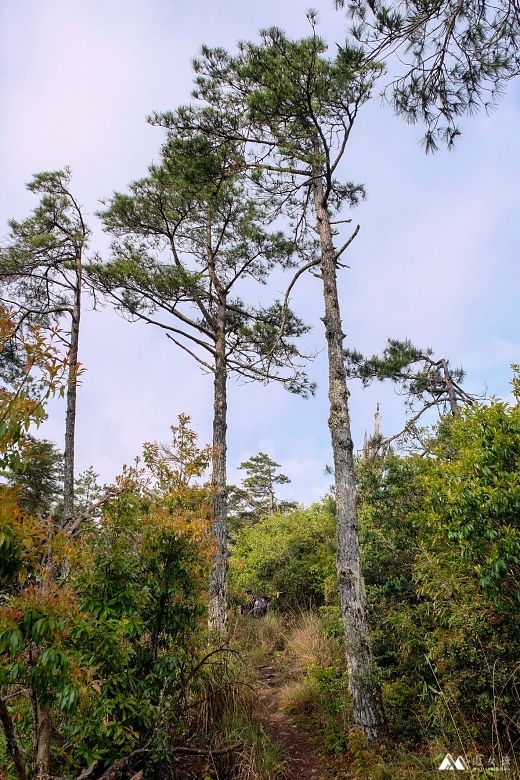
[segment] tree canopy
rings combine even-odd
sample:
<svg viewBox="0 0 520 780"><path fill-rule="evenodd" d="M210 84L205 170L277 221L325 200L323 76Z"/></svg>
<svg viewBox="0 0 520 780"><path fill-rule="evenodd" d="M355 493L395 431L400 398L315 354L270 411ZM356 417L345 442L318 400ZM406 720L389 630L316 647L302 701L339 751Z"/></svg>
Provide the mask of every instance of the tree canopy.
<svg viewBox="0 0 520 780"><path fill-rule="evenodd" d="M458 122L461 115L474 113L480 108L490 111L503 93L507 82L520 73L520 10L515 0L501 0L497 4L484 0L455 2L450 0L419 2L404 0L389 2L366 0L333 0L336 8L347 8L348 15L353 19L352 34L365 47L369 57L388 59L391 81L384 91L396 112L412 123L423 121L426 126L424 141L426 151L436 151L439 140L451 147L460 133Z"/></svg>

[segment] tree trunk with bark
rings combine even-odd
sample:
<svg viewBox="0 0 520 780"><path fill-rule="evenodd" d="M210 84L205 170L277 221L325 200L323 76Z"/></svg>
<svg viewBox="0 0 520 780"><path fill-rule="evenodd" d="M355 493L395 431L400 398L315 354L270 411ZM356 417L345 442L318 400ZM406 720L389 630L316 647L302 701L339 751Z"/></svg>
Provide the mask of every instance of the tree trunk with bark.
<svg viewBox="0 0 520 780"><path fill-rule="evenodd" d="M222 633L226 630L227 602L227 578L228 560L227 537L227 482L226 478L227 428L227 367L225 330L226 316L226 303L225 298L218 305L215 351L214 378L214 401L212 469L213 510L212 534L214 541L214 548L211 565L209 596L209 613L208 626L210 630Z"/></svg>
<svg viewBox="0 0 520 780"><path fill-rule="evenodd" d="M441 363L443 372L448 396L449 399L450 409L453 416L457 416L459 410L457 400L456 394L451 375L449 371L447 361L442 358Z"/></svg>
<svg viewBox="0 0 520 780"><path fill-rule="evenodd" d="M335 478L336 522L338 547L337 552L337 568L341 610L344 627L349 684L355 722L363 728L368 744L378 744L385 733L385 722L379 690L373 679L373 664L370 641L366 598L360 560L356 498L356 481L348 401L348 392L344 359L342 326L337 287L337 261L329 213L324 196L323 172L319 169L314 171L313 193L321 251L321 267L325 314L323 318L328 352L330 413L328 422L332 442Z"/></svg>
<svg viewBox="0 0 520 780"><path fill-rule="evenodd" d="M70 346L68 360L68 378L66 400L65 440L64 461L64 504L63 517L64 523L70 522L74 512L74 460L78 367L79 336L81 309L82 265L81 250L78 248L76 258L76 278L71 320Z"/></svg>
<svg viewBox="0 0 520 780"><path fill-rule="evenodd" d="M51 743L52 723L50 706L42 706L38 697L37 699L36 708L36 723L35 746L34 769L34 776L35 780L39 778L46 779L49 777L51 768Z"/></svg>
<svg viewBox="0 0 520 780"><path fill-rule="evenodd" d="M0 696L0 722L2 725L5 737L7 752L13 762L16 774L17 780L26 780L26 773L25 764L17 742L12 719L4 699Z"/></svg>

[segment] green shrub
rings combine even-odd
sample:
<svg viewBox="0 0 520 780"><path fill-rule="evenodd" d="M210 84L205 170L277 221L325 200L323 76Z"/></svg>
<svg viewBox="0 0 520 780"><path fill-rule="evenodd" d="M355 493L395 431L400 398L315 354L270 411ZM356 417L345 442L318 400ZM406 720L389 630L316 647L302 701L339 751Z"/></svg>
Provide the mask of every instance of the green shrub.
<svg viewBox="0 0 520 780"><path fill-rule="evenodd" d="M230 576L232 588L237 592L250 588L257 593L268 596L272 606L281 610L293 610L298 611L323 604L330 595L330 588L326 585L335 575L335 523L330 499L306 509L301 509L264 518L251 528L244 528L238 533L236 543L233 547L230 564Z"/></svg>

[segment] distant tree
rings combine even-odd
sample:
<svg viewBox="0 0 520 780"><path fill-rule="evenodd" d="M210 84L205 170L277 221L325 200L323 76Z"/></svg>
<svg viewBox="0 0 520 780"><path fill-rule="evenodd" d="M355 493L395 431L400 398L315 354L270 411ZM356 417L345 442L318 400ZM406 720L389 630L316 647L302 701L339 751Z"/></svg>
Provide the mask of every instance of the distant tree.
<svg viewBox="0 0 520 780"><path fill-rule="evenodd" d="M17 317L19 329L33 323L46 327L58 322L65 316L70 317L70 329L63 339L68 355L68 381L66 395L65 445L64 454L64 518L72 517L74 509L74 455L77 389L79 365L78 355L83 279L83 268L90 232L84 220L82 209L70 190L71 170L67 168L60 171L38 173L27 186L30 191L41 196L40 202L30 217L22 222L9 220L10 232L5 246L0 249L0 280L3 286L0 299L5 306L14 306L18 312Z"/></svg>
<svg viewBox="0 0 520 780"><path fill-rule="evenodd" d="M260 517L270 516L277 512L296 508L295 503L278 499L275 492L277 485L287 484L291 481L286 475L275 473L281 466L271 459L266 453L261 452L247 460L241 463L238 468L245 471L247 476L242 479L240 487L231 486L228 491L228 506L230 518L230 527L234 530L245 525L253 525Z"/></svg>
<svg viewBox="0 0 520 780"><path fill-rule="evenodd" d="M79 474L75 481L74 502L74 513L75 517L88 512L91 518L95 516L99 518L100 514L94 515L91 511L92 505L100 500L107 492L107 487L99 485L98 480L99 475L94 471L93 467L89 467L83 472Z"/></svg>
<svg viewBox="0 0 520 780"><path fill-rule="evenodd" d="M294 245L279 232L268 231L266 209L256 202L234 172L236 165L236 144L217 145L195 132L183 138L171 133L162 149L160 164L150 166L148 177L132 183L129 194L115 194L101 215L107 231L115 237L110 262L89 265L90 278L126 318L151 323L163 329L170 340L196 360L204 371L214 375L214 403L212 457L215 550L210 583L210 627L222 632L225 628L227 596L227 521L226 480L227 380L230 373L247 380L278 381L291 391L306 395L313 390L300 364L300 353L292 340L309 329L278 301L267 307L247 305L236 293L236 287L249 280L264 283L274 267L291 267Z"/></svg>
<svg viewBox="0 0 520 780"><path fill-rule="evenodd" d="M435 151L439 140L451 147L460 132L456 121L463 114L472 114L480 108L491 110L503 93L507 81L520 74L520 11L516 0L500 0L496 4L485 0L455 2L451 0L416 2L403 0L333 0L336 8L347 8L348 15L354 20L351 32L366 48L368 57L388 57L391 73L396 66L397 72L386 91L396 112L412 123L422 120L427 128L424 140L426 151Z"/></svg>
<svg viewBox="0 0 520 780"><path fill-rule="evenodd" d="M25 438L21 452L21 461L13 468L3 473L8 484L17 488L17 502L22 509L33 517L44 517L50 514L56 514L63 499L63 455L51 441L37 439L29 434Z"/></svg>
<svg viewBox="0 0 520 780"><path fill-rule="evenodd" d="M366 600L360 563L356 502L356 483L343 348L343 333L336 277L342 256L358 231L336 246L337 225L351 220L340 217L343 207L355 205L365 194L362 186L336 178L358 112L369 97L375 79L382 69L378 64L366 61L360 47L339 47L334 58L326 58L327 45L316 33L317 14L309 12L312 35L299 41L292 41L276 27L262 32L260 43L242 42L235 56L220 48L204 48L194 64L197 75L194 95L202 102L176 112L157 115L152 119L175 134L197 130L221 145L233 141L237 146L236 164L258 185L258 196L272 208L273 217L282 213L290 217L297 241L308 250L298 274L313 269L323 282L325 330L329 368L330 433L333 447L338 545L338 574L348 667L355 722L362 726L370 744L382 740L385 728L378 687L373 678Z"/></svg>

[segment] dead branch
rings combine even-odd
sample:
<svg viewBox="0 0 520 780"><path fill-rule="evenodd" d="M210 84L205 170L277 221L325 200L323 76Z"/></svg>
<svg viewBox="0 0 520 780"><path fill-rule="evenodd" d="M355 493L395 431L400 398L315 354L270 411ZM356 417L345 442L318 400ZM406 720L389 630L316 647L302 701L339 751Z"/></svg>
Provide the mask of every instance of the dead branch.
<svg viewBox="0 0 520 780"><path fill-rule="evenodd" d="M171 749L172 753L188 755L211 757L225 755L236 751L242 748L245 743L240 742L225 748L217 749L207 749L184 747L176 747ZM99 779L103 780L103 778Z"/></svg>
<svg viewBox="0 0 520 780"><path fill-rule="evenodd" d="M321 260L319 259L314 259L306 264L297 271L290 283L287 289L284 297L284 301L282 309L282 319L273 345L268 354L272 355L282 338L286 323L288 308L290 294L299 277L306 271L315 266L320 264Z"/></svg>
<svg viewBox="0 0 520 780"><path fill-rule="evenodd" d="M357 226L352 234L349 238L335 254L335 261L339 260L339 258L352 242L358 234L361 225L357 225Z"/></svg>
<svg viewBox="0 0 520 780"><path fill-rule="evenodd" d="M83 522L89 518L95 510L120 494L126 489L123 487L114 488L109 489L100 499L94 502L83 512L79 515L67 518L63 530L68 536L72 536Z"/></svg>
<svg viewBox="0 0 520 780"><path fill-rule="evenodd" d="M75 780L86 780L96 773L100 766L99 760L96 760L86 769L82 771L80 775Z"/></svg>
<svg viewBox="0 0 520 780"><path fill-rule="evenodd" d="M142 748L136 749L131 753L116 762L104 772L98 780L114 780L126 769L128 765L133 759L146 753L149 751L149 742L147 745ZM80 780L81 776L75 779Z"/></svg>

